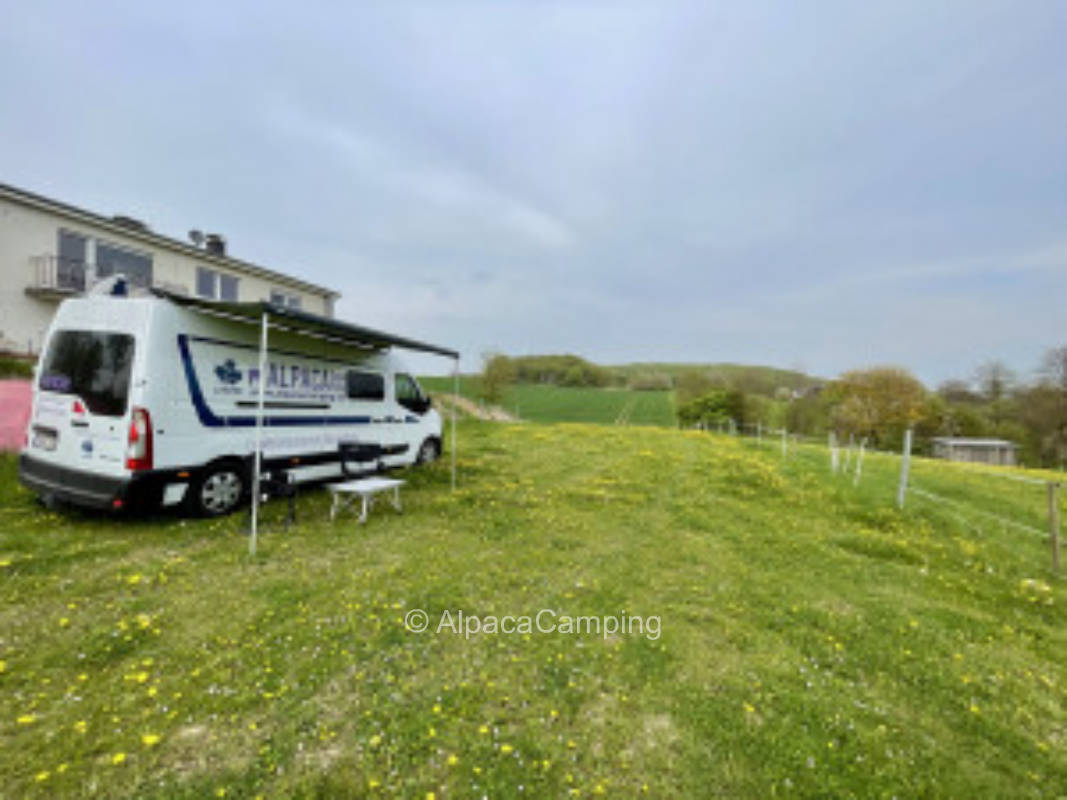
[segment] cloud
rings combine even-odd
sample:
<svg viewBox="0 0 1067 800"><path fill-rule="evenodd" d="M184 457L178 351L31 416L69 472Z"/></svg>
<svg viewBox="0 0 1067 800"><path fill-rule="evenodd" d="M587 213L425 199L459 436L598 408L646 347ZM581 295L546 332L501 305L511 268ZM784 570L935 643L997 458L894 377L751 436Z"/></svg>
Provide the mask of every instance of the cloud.
<svg viewBox="0 0 1067 800"><path fill-rule="evenodd" d="M1066 296L1067 151L1062 147L1067 81L1061 39L1067 8L1057 3L871 4L544 3L406 2L322 8L279 4L82 7L44 0L9 14L0 33L0 173L5 181L102 211L131 213L178 237L193 226L225 231L234 253L341 290L340 312L350 319L460 347L469 365L485 350L578 352L599 360L723 360L805 366L825 376L868 363L898 361L930 381L967 373L988 357L1000 357L1024 372L1063 337L1061 297Z"/></svg>

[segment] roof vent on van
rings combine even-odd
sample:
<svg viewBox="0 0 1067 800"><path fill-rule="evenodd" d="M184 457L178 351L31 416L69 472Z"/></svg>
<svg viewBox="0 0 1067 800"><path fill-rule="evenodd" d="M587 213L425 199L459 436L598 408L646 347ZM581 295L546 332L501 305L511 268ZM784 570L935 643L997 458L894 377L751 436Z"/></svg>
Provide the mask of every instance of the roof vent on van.
<svg viewBox="0 0 1067 800"><path fill-rule="evenodd" d="M125 215L113 215L112 221L116 224L129 229L141 232L149 232L150 228L144 221Z"/></svg>
<svg viewBox="0 0 1067 800"><path fill-rule="evenodd" d="M226 240L222 235L215 233L208 233L205 238L205 248L208 253L219 256L226 256Z"/></svg>
<svg viewBox="0 0 1067 800"><path fill-rule="evenodd" d="M88 294L95 296L113 296L124 297L129 295L127 277L123 274L117 274L103 279L93 285Z"/></svg>

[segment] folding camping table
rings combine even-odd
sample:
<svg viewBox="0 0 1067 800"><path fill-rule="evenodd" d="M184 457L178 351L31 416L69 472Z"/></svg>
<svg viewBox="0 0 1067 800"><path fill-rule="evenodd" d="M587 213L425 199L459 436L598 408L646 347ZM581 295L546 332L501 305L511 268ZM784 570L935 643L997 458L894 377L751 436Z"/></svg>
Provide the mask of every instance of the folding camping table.
<svg viewBox="0 0 1067 800"><path fill-rule="evenodd" d="M333 494L329 520L333 521L340 512L347 508L351 508L357 499L362 500L358 523L365 523L368 515L369 507L373 502L375 495L392 490L393 494L392 505L398 512L402 511L399 495L399 488L406 482L402 480L379 477L370 477L334 484L328 484L327 489Z"/></svg>

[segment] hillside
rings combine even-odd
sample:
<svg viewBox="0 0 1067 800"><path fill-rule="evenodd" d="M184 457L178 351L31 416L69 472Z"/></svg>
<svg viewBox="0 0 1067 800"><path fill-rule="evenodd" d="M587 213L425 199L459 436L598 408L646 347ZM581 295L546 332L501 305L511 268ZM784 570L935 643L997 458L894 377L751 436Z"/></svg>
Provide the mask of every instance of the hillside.
<svg viewBox="0 0 1067 800"><path fill-rule="evenodd" d="M296 529L264 534L257 558L248 558L241 516L216 521L128 520L42 511L13 481L14 460L0 460L0 720L0 769L10 796L202 797L553 796L1054 797L1066 784L1067 615L1062 581L1048 578L1046 543L1039 537L948 506L911 499L904 513L892 507L896 458L868 457L860 486L827 472L825 450L806 446L784 460L775 444L659 428L465 423L460 430L459 491L451 493L445 464L405 474L404 514L380 507L362 529L347 517L330 524L324 491L302 492ZM916 458L914 482L970 507L1041 526L1044 494L1034 487ZM547 625L524 633L478 632L491 619L537 616L543 609ZM563 619L627 620L625 629L563 633ZM403 622L415 608L426 611L431 630L415 634ZM275 531L285 509L268 504L264 523Z"/></svg>
<svg viewBox="0 0 1067 800"><path fill-rule="evenodd" d="M797 390L802 390L825 382L824 380L801 372L765 366L724 363L709 363L636 362L607 366L611 371L627 376L647 374L666 374L676 379L688 373L702 373L722 381L731 387L760 394L772 395L777 388L782 387Z"/></svg>
<svg viewBox="0 0 1067 800"><path fill-rule="evenodd" d="M675 426L676 422L672 393L667 391L632 391L621 388L565 387L551 385L515 384L507 389L500 407L510 414L523 420L543 423L566 422L584 422L588 423ZM420 378L420 382L430 394L450 394L453 390L451 378ZM460 395L478 402L481 396L479 376L462 376L460 383Z"/></svg>

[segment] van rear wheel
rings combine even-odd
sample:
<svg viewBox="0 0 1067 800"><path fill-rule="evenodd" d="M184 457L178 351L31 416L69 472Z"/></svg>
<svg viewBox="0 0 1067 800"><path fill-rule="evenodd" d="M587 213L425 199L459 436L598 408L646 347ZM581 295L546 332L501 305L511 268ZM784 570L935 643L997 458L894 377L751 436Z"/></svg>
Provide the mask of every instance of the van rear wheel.
<svg viewBox="0 0 1067 800"><path fill-rule="evenodd" d="M210 517L222 516L230 513L240 504L245 493L245 479L241 468L237 463L224 462L207 467L196 481L190 486L189 503L191 510L198 515Z"/></svg>

